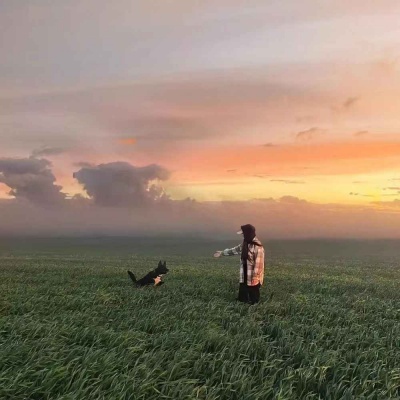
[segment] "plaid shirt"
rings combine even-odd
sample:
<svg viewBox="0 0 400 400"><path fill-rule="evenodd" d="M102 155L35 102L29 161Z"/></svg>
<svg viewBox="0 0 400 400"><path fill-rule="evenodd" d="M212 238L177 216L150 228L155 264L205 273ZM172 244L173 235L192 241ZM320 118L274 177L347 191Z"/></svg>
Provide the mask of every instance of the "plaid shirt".
<svg viewBox="0 0 400 400"><path fill-rule="evenodd" d="M248 250L249 254L247 262L247 285L252 286L259 284L257 283L263 284L264 274L264 257L265 253L262 245L258 238L254 238L254 242L258 243L260 245L250 244L248 246ZM242 244L240 244L232 248L223 250L221 255L226 256L241 255L242 248ZM244 274L243 261L241 258L240 263L240 283L244 283Z"/></svg>

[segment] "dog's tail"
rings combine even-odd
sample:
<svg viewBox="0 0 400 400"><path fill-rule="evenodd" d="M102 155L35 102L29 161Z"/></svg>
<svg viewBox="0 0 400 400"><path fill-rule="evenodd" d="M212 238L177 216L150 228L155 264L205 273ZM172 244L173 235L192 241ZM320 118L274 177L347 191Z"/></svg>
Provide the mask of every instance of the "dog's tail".
<svg viewBox="0 0 400 400"><path fill-rule="evenodd" d="M135 275L130 271L129 270L127 271L130 278L133 282L134 283L136 284L137 282Z"/></svg>

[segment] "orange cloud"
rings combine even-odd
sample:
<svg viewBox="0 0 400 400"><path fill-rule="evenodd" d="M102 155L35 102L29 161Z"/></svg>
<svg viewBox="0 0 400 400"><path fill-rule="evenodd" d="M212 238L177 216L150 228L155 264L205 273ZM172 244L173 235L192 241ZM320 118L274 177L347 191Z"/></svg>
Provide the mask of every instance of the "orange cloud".
<svg viewBox="0 0 400 400"><path fill-rule="evenodd" d="M0 182L0 198L9 198L8 192L10 191L10 188L6 185Z"/></svg>
<svg viewBox="0 0 400 400"><path fill-rule="evenodd" d="M123 138L118 140L118 142L121 144L129 145L133 145L137 143L137 140L134 138Z"/></svg>

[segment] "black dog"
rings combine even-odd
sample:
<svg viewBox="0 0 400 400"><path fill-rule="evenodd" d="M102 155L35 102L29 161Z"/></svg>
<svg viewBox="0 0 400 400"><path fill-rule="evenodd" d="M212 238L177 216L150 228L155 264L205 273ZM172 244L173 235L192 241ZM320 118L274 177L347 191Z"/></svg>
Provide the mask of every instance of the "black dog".
<svg viewBox="0 0 400 400"><path fill-rule="evenodd" d="M165 274L168 273L169 270L166 265L166 262L162 263L163 262L159 261L157 268L150 272L142 278L138 280L137 281L135 276L131 271L127 271L129 276L135 285L135 286L140 287L148 285L154 285L155 283L155 278L160 277ZM154 286L159 286L163 284L165 282L160 281Z"/></svg>

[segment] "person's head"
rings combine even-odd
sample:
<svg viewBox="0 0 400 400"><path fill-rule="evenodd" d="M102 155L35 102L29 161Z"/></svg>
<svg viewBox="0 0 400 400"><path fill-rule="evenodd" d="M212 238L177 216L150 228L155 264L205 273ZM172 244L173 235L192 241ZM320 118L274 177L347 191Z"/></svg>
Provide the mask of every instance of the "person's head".
<svg viewBox="0 0 400 400"><path fill-rule="evenodd" d="M242 234L245 241L249 243L250 242L255 238L256 234L256 230L254 226L250 224L246 224L241 226L241 230L236 233L241 234Z"/></svg>

